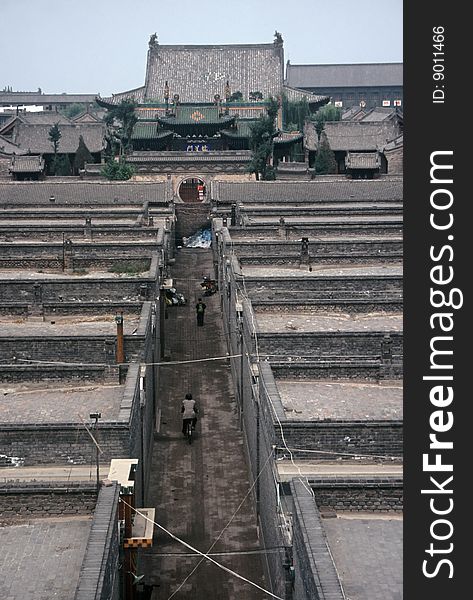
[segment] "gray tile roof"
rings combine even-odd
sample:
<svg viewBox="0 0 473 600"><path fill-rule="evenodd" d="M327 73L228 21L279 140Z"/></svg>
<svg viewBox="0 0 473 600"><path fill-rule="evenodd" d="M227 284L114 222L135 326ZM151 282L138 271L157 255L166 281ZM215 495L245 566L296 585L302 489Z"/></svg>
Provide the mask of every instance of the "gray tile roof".
<svg viewBox="0 0 473 600"><path fill-rule="evenodd" d="M380 122L348 121L326 122L324 130L331 148L334 151L373 151L382 147L400 133L398 125L390 120ZM307 122L304 127L305 145L308 150L316 150L317 146L317 136L313 122Z"/></svg>
<svg viewBox="0 0 473 600"><path fill-rule="evenodd" d="M23 154L25 151L21 149L18 145L13 143L8 139L0 134L0 152L7 154Z"/></svg>
<svg viewBox="0 0 473 600"><path fill-rule="evenodd" d="M45 204L49 205L84 204L96 205L101 204L141 204L146 201L166 201L166 182L141 183L117 182L102 182L72 181L70 182L0 182L0 205L6 205ZM54 204L49 200L52 195L55 199Z"/></svg>
<svg viewBox="0 0 473 600"><path fill-rule="evenodd" d="M53 104L92 103L97 95L95 94L45 94L37 92L4 92L0 91L0 102L4 105L39 105L37 106Z"/></svg>
<svg viewBox="0 0 473 600"><path fill-rule="evenodd" d="M269 95L276 96L281 93L283 84L283 54L282 47L272 43L268 44L225 45L156 45L149 50L146 80L146 88L145 99L162 101L165 82L168 81L170 95L179 94L180 102L212 102L215 94L225 98L225 81L229 81L231 92L240 91L246 101L251 91L260 91L266 99Z"/></svg>
<svg viewBox="0 0 473 600"><path fill-rule="evenodd" d="M15 173L36 173L44 171L44 159L40 156L17 156L15 155L12 159L11 167L10 168L10 172Z"/></svg>
<svg viewBox="0 0 473 600"><path fill-rule="evenodd" d="M94 153L103 151L105 145L104 141L105 129L105 124L100 123L94 123L80 124L60 123L59 128L61 133L61 137L59 143L59 153L75 153L78 147L80 134L82 135L85 143L90 152ZM18 122L15 126L12 141L17 144L22 149L37 154L53 154L53 148L49 138L49 131L51 128L52 124L31 124L22 122Z"/></svg>
<svg viewBox="0 0 473 600"><path fill-rule="evenodd" d="M377 63L355 64L323 64L293 65L288 62L286 74L286 82L288 86L299 88L329 88L358 87L403 86L403 63Z"/></svg>
<svg viewBox="0 0 473 600"><path fill-rule="evenodd" d="M384 146L383 151L390 151L399 148L403 146L403 133L392 140L390 141Z"/></svg>
<svg viewBox="0 0 473 600"><path fill-rule="evenodd" d="M402 112L392 108L382 107L375 107L362 116L360 120L364 122L379 122L389 120L398 119L402 120Z"/></svg>
<svg viewBox="0 0 473 600"><path fill-rule="evenodd" d="M368 199L379 200L403 200L403 182L402 177L391 177L372 180L356 180L333 178L319 178L313 181L301 182L276 181L272 182L259 181L241 182L214 181L212 185L212 194L215 201L232 203L243 202L247 203L265 200L277 202L283 202L289 200L300 201Z"/></svg>
<svg viewBox="0 0 473 600"><path fill-rule="evenodd" d="M132 99L139 103L144 103L145 86L141 87L126 91L117 93L112 95L112 97L102 98L105 101L109 102L113 104L119 104L122 100L127 99Z"/></svg>
<svg viewBox="0 0 473 600"><path fill-rule="evenodd" d="M40 111L36 112L30 111L26 111L19 114L18 117L22 121L26 123L33 124L45 124L54 125L55 123L64 124L69 124L72 122L69 118L62 114L58 112L54 111Z"/></svg>
<svg viewBox="0 0 473 600"><path fill-rule="evenodd" d="M272 42L271 44L221 45L164 45L156 44L150 47L148 53L147 68L144 86L113 95L112 100L115 104L126 98L134 98L138 103L149 102L164 102L165 81L168 82L170 99L177 93L181 102L213 102L216 93L225 100L225 87L228 79L231 92L240 91L245 101L249 100L250 92L260 91L265 99L271 96L276 97L282 93L283 83L283 46Z"/></svg>
<svg viewBox="0 0 473 600"><path fill-rule="evenodd" d="M306 91L294 88L288 86L284 86L283 90L288 100L293 101L297 101L305 99L310 103L317 103L322 105L328 103L330 99L328 96L325 96L313 94Z"/></svg>
<svg viewBox="0 0 473 600"><path fill-rule="evenodd" d="M358 106L353 106L342 113L341 118L343 120L358 120L364 117L366 113L364 109Z"/></svg>

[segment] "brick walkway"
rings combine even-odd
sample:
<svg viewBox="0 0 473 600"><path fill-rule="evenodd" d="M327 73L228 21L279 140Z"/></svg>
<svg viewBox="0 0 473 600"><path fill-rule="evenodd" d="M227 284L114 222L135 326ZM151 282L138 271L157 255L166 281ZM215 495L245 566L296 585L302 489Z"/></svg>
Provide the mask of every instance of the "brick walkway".
<svg viewBox="0 0 473 600"><path fill-rule="evenodd" d="M153 462L154 467L147 504L156 508L156 521L187 543L204 552L219 538L211 552L218 553L258 550L255 513L249 496L227 527L250 487L244 453L243 436L239 429L236 405L227 360L159 367L165 384L159 391L162 411L159 433L155 435ZM200 561L200 557L175 555L191 553L189 549L174 541L164 532L155 528L154 548L142 552L142 567L147 583L155 584L152 600L184 599L259 600L270 597L256 588L227 573L206 560L194 572L180 590L175 591ZM200 294L201 275L213 275L212 251L202 249L181 249L171 273L175 287L189 299L187 306L170 308L165 323L166 345L171 351L171 360L183 360L226 355L218 294L203 298L207 306L203 328L196 325L195 304ZM217 561L264 588L261 554L256 554L214 556ZM181 434L180 402L187 392L191 392L198 403L200 414L196 438L190 447Z"/></svg>

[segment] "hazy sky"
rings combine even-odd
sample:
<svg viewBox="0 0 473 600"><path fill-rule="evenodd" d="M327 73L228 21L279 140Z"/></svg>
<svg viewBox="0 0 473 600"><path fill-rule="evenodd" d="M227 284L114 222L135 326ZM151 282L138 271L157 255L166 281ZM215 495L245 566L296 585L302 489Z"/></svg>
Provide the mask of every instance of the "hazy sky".
<svg viewBox="0 0 473 600"><path fill-rule="evenodd" d="M167 0L26 0L0 0L0 13L3 24L0 33L0 89L10 85L14 90L32 91L40 87L46 93L99 93L104 96L143 85L149 36L156 31L160 44L207 44L272 43L275 29L283 34L285 58L293 64L371 62L402 62L402 0L236 0Z"/></svg>

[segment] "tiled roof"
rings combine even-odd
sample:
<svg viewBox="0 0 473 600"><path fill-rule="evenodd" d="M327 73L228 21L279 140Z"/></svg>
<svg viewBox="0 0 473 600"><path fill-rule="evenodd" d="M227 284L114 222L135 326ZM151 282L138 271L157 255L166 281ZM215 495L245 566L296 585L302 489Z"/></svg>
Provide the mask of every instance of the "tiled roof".
<svg viewBox="0 0 473 600"><path fill-rule="evenodd" d="M358 169L380 169L379 152L367 152L363 153L349 152L345 160L347 169L357 170Z"/></svg>
<svg viewBox="0 0 473 600"><path fill-rule="evenodd" d="M236 129L226 129L221 131L221 133L224 137L235 138L249 138L251 135L251 126L258 121L254 119L250 119L244 120L237 120L237 125Z"/></svg>
<svg viewBox="0 0 473 600"><path fill-rule="evenodd" d="M91 113L87 111L83 111L85 112L80 113L71 119L72 122L77 123L92 123L99 122L103 119L96 114Z"/></svg>
<svg viewBox="0 0 473 600"><path fill-rule="evenodd" d="M295 201L340 200L364 199L383 200L403 200L403 181L401 177L391 177L373 180L325 179L303 182L291 182L281 181L267 182L263 181L241 182L214 181L212 187L214 199L221 202L258 202L264 200L282 202L290 200Z"/></svg>
<svg viewBox="0 0 473 600"><path fill-rule="evenodd" d="M33 204L62 205L69 204L86 204L90 205L103 204L141 204L146 201L166 201L166 182L139 183L119 182L83 182L53 182L0 182L0 204L16 205ZM54 204L49 200L52 195L55 199Z"/></svg>
<svg viewBox="0 0 473 600"><path fill-rule="evenodd" d="M366 111L362 108L358 106L353 106L342 113L341 118L343 120L358 120L364 117L366 113Z"/></svg>
<svg viewBox="0 0 473 600"><path fill-rule="evenodd" d="M384 152L393 150L399 148L403 146L403 134L401 134L386 144L383 149Z"/></svg>
<svg viewBox="0 0 473 600"><path fill-rule="evenodd" d="M44 159L40 156L31 156L26 155L26 156L13 156L10 169L9 169L11 173L36 173L44 171Z"/></svg>
<svg viewBox="0 0 473 600"><path fill-rule="evenodd" d="M54 125L55 123L64 124L70 124L71 120L67 117L61 113L54 111L40 111L36 112L30 111L26 111L19 114L18 116L24 123L35 124L45 124Z"/></svg>
<svg viewBox="0 0 473 600"><path fill-rule="evenodd" d="M118 103L125 98L135 99L138 103L153 102L163 102L165 85L168 81L170 101L178 93L181 102L213 102L215 94L219 94L223 102L225 98L225 87L228 79L231 92L241 91L245 100L249 100L250 92L261 91L265 100L270 96L276 97L281 94L283 85L283 47L279 43L266 44L222 45L164 45L156 44L149 47L145 85L131 90L115 94L110 98L102 98L107 102Z"/></svg>
<svg viewBox="0 0 473 600"><path fill-rule="evenodd" d="M21 149L18 145L13 143L8 139L0 134L0 152L7 154L23 154L26 152Z"/></svg>
<svg viewBox="0 0 473 600"><path fill-rule="evenodd" d="M389 120L397 119L402 120L403 116L402 112L396 109L384 107L375 107L367 112L360 120L364 122L379 122Z"/></svg>
<svg viewBox="0 0 473 600"><path fill-rule="evenodd" d="M105 126L103 123L92 123L82 124L60 123L59 128L61 133L61 137L59 141L59 153L75 153L78 147L80 134L82 135L85 143L91 153L102 151L105 146L104 140ZM29 124L20 122L15 125L12 141L20 146L23 150L27 150L36 154L53 154L53 148L49 138L50 124Z"/></svg>
<svg viewBox="0 0 473 600"><path fill-rule="evenodd" d="M303 134L298 132L280 132L273 140L275 144L279 144L294 143L299 141L303 139Z"/></svg>
<svg viewBox="0 0 473 600"><path fill-rule="evenodd" d="M288 86L299 88L329 88L358 87L403 86L403 63L377 63L355 64L325 64L293 65L288 62L286 74L286 82Z"/></svg>
<svg viewBox="0 0 473 600"><path fill-rule="evenodd" d="M387 142L395 137L399 134L399 128L395 122L388 120L381 122L347 121L326 122L324 130L330 146L333 151L373 151L384 146ZM306 148L310 150L316 150L317 146L317 136L313 122L306 122L304 129L305 143Z"/></svg>
<svg viewBox="0 0 473 600"><path fill-rule="evenodd" d="M309 104L317 104L321 105L327 104L331 99L327 96L317 95L312 93L285 85L283 89L284 93L289 101L298 101L303 99L307 100Z"/></svg>
<svg viewBox="0 0 473 600"><path fill-rule="evenodd" d="M281 95L283 83L283 50L281 45L270 44L223 45L156 45L150 48L148 58L145 98L149 100L162 100L166 81L168 81L170 97L178 93L181 102L212 102L217 93L224 99L226 81L229 81L231 92L240 91L243 95L243 99L248 100L251 91L260 91L265 99L271 96Z"/></svg>
<svg viewBox="0 0 473 600"><path fill-rule="evenodd" d="M110 97L106 97L102 98L98 97L99 102L100 104L100 100L107 103L114 104L119 104L123 100L127 99L134 100L138 103L144 103L145 86L134 88L134 89L114 94Z"/></svg>
<svg viewBox="0 0 473 600"><path fill-rule="evenodd" d="M0 91L0 102L5 105L35 105L39 106L52 104L93 103L96 94L45 94L37 92L4 92Z"/></svg>
<svg viewBox="0 0 473 600"><path fill-rule="evenodd" d="M174 134L173 132L165 130L160 129L157 121L152 121L148 122L144 121L139 121L135 124L131 138L132 139L155 139L168 137Z"/></svg>

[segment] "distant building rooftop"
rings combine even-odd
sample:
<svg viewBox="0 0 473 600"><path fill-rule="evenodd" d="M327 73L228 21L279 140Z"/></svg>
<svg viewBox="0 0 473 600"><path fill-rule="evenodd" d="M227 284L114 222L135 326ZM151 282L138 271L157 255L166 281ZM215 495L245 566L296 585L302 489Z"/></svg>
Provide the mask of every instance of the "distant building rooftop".
<svg viewBox="0 0 473 600"><path fill-rule="evenodd" d="M347 64L292 64L288 61L286 72L286 81L287 85L298 88L321 88L366 87L397 86L403 86L403 63L369 63Z"/></svg>

